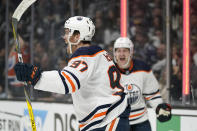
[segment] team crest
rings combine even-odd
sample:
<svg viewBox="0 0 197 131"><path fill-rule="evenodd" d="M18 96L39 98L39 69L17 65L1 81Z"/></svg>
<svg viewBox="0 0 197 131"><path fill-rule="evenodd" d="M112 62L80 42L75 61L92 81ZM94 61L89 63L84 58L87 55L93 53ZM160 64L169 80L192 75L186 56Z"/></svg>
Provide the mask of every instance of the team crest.
<svg viewBox="0 0 197 131"><path fill-rule="evenodd" d="M139 100L141 95L141 91L139 87L137 85L133 84L129 84L125 85L125 86L127 94L128 103L132 105L136 104Z"/></svg>
<svg viewBox="0 0 197 131"><path fill-rule="evenodd" d="M131 86L133 85L128 85L127 87L127 91L131 91L133 87Z"/></svg>

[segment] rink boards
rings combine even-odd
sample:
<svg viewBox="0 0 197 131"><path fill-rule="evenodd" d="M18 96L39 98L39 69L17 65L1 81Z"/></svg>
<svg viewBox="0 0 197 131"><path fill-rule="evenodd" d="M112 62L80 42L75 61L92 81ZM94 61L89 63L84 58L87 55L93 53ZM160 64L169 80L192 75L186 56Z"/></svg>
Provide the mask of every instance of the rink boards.
<svg viewBox="0 0 197 131"><path fill-rule="evenodd" d="M37 131L78 131L78 125L75 113L72 104L54 103L32 102L32 105L35 119L37 128ZM31 131L31 127L26 103L25 102L17 101L0 101L0 131ZM156 116L153 110L152 109L148 109L149 115L149 117L153 131L187 131L185 130L192 131L196 131L197 129L197 111L195 110L185 110L175 109L172 111L173 115L171 121L163 123L156 121Z"/></svg>

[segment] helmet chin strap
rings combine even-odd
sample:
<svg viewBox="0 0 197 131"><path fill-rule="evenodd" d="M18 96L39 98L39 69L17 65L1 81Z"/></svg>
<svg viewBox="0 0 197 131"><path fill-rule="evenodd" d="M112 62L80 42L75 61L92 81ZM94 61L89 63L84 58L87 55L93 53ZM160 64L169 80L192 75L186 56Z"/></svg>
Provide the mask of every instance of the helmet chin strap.
<svg viewBox="0 0 197 131"><path fill-rule="evenodd" d="M132 53L130 53L130 57L128 58L127 63L121 66L118 65L120 68L125 69L129 67L130 67L130 63L132 55ZM116 64L117 62L115 55L114 54L114 60ZM115 53L115 50L114 51ZM130 52L131 52L131 51L130 50Z"/></svg>
<svg viewBox="0 0 197 131"><path fill-rule="evenodd" d="M69 35L68 38L68 43L70 54L72 54L72 45L77 45L78 44L80 40L79 40L75 43L71 42L70 39L71 35Z"/></svg>
<svg viewBox="0 0 197 131"><path fill-rule="evenodd" d="M122 66L121 68L125 69L130 67L131 62L130 62L133 56L132 54L133 50L131 48L130 50L130 57L128 59L127 63Z"/></svg>

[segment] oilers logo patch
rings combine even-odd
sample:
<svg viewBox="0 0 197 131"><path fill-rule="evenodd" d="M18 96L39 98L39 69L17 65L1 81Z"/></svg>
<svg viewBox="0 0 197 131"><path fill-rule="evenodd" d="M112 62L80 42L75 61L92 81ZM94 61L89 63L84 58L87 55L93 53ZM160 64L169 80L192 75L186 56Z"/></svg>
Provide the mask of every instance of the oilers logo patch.
<svg viewBox="0 0 197 131"><path fill-rule="evenodd" d="M133 84L128 84L126 85L125 86L125 87L127 94L128 103L132 105L136 104L139 100L141 95L141 91L139 87L137 85Z"/></svg>

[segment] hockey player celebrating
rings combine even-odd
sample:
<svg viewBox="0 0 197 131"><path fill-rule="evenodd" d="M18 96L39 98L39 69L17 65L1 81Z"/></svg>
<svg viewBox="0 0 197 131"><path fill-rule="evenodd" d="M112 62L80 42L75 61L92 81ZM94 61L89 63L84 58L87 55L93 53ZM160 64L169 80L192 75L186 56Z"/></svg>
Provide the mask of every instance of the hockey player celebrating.
<svg viewBox="0 0 197 131"><path fill-rule="evenodd" d="M131 110L129 118L130 124L130 130L133 131L151 131L151 128L149 120L148 122L147 108L146 103L148 103L156 112L158 120L162 122L170 120L171 116L171 108L169 104L163 102L158 87L159 87L158 83L149 66L147 65L143 62L139 60L133 59L133 48L134 46L130 39L126 37L120 37L115 41L113 50L114 56L114 60L116 64L116 65L120 71L122 73L121 78L124 83L123 85L127 92L128 103L131 107Z"/></svg>
<svg viewBox="0 0 197 131"><path fill-rule="evenodd" d="M79 126L81 131L93 130L94 131L125 131L129 130L129 122L128 118L130 110L127 108L127 101L126 96L124 92L124 88L120 84L120 74L113 62L108 55L106 51L97 46L91 46L91 40L94 35L95 31L95 27L93 23L90 18L80 16L76 16L70 18L66 21L64 26L65 30L65 34L63 37L65 41L68 45L66 50L71 54L72 54L67 66L63 70L59 71L55 70L51 71L41 71L40 67L33 65L19 63L15 65L15 70L17 77L18 81L25 81L30 84L34 85L34 89L58 93L64 94L71 93L72 95L74 108L80 125Z"/></svg>

